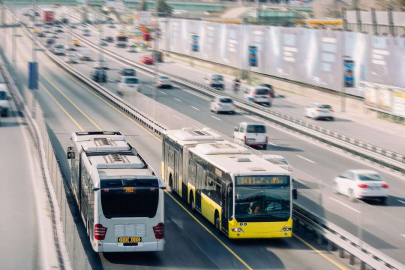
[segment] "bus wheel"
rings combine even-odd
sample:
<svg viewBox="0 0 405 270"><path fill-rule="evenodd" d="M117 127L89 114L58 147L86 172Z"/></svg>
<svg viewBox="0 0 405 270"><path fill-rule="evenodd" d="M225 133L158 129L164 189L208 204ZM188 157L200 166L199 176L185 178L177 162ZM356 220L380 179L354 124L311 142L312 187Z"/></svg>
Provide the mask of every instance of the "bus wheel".
<svg viewBox="0 0 405 270"><path fill-rule="evenodd" d="M220 219L218 213L219 212L215 212L215 226L218 231L220 231Z"/></svg>
<svg viewBox="0 0 405 270"><path fill-rule="evenodd" d="M172 193L173 191L173 186L172 175L170 175L169 180L169 186Z"/></svg>
<svg viewBox="0 0 405 270"><path fill-rule="evenodd" d="M192 212L195 212L195 204L194 199L191 191L190 196L190 203Z"/></svg>

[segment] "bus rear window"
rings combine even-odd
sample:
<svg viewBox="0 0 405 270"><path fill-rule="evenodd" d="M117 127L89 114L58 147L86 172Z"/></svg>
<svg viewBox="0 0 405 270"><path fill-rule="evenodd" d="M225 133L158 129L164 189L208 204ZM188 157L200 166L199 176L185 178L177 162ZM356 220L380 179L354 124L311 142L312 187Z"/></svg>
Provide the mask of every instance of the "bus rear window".
<svg viewBox="0 0 405 270"><path fill-rule="evenodd" d="M121 187L101 188L101 203L104 216L109 219L114 218L144 217L153 218L156 214L159 201L159 187L145 184L141 185L126 187Z"/></svg>

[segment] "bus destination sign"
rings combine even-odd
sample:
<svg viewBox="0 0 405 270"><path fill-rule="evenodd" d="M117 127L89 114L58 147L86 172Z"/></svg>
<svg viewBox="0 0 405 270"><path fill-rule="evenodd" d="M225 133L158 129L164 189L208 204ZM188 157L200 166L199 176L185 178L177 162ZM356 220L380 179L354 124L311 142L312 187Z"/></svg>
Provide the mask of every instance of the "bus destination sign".
<svg viewBox="0 0 405 270"><path fill-rule="evenodd" d="M285 185L289 183L289 176L243 176L241 177L237 177L237 185L247 185L245 186L252 185Z"/></svg>

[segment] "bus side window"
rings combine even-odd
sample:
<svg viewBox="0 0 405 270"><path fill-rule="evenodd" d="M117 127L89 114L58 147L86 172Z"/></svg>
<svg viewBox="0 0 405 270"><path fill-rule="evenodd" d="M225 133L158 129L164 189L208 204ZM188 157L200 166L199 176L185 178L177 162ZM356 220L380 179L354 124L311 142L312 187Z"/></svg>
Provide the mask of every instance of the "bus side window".
<svg viewBox="0 0 405 270"><path fill-rule="evenodd" d="M215 185L215 190L214 195L215 193L214 201L218 204L220 205L221 203L221 181L218 179L216 179L215 183L214 187Z"/></svg>
<svg viewBox="0 0 405 270"><path fill-rule="evenodd" d="M196 181L195 182L196 174L196 166L194 161L190 160L189 166L188 179L191 184L195 185Z"/></svg>

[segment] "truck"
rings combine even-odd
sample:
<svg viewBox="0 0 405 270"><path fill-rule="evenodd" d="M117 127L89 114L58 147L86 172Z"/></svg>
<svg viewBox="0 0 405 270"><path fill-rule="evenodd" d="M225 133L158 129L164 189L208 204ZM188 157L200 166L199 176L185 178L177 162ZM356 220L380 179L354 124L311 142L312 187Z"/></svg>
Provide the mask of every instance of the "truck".
<svg viewBox="0 0 405 270"><path fill-rule="evenodd" d="M128 41L128 37L124 34L121 33L116 36L116 45L117 47L121 47L126 48L127 46Z"/></svg>
<svg viewBox="0 0 405 270"><path fill-rule="evenodd" d="M54 11L50 10L43 10L43 22L49 24L50 24L54 23L55 19L55 15Z"/></svg>

